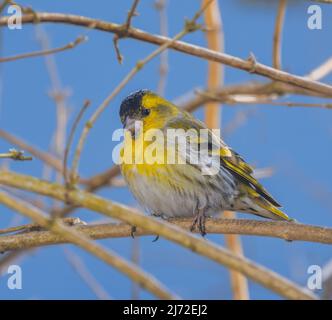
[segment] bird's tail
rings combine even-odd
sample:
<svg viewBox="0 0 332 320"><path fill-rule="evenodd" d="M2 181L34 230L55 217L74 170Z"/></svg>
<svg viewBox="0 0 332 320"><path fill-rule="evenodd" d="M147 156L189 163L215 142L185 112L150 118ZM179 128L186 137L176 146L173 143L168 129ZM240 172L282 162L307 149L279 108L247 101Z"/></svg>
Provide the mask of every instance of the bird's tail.
<svg viewBox="0 0 332 320"><path fill-rule="evenodd" d="M259 194L254 190L248 187L246 196L241 198L241 203L240 207L243 208L243 211L249 212L259 216L275 220L282 220L291 221L293 220L285 213L266 199Z"/></svg>
<svg viewBox="0 0 332 320"><path fill-rule="evenodd" d="M273 205L263 198L257 198L252 200L254 201L254 202L261 210L262 215L272 219L275 220L285 220L290 221L292 220L288 215L278 208Z"/></svg>

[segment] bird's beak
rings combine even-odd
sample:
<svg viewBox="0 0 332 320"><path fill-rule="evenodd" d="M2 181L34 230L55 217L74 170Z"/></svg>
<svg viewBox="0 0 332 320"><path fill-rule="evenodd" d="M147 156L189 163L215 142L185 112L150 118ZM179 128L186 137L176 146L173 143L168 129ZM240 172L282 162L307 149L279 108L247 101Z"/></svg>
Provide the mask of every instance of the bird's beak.
<svg viewBox="0 0 332 320"><path fill-rule="evenodd" d="M140 122L133 118L131 118L128 116L127 116L123 126L125 130L128 130L133 138L138 135L139 129L138 123Z"/></svg>
<svg viewBox="0 0 332 320"><path fill-rule="evenodd" d="M131 131L135 129L135 119L131 118L128 116L127 116L123 125L123 128L128 130Z"/></svg>

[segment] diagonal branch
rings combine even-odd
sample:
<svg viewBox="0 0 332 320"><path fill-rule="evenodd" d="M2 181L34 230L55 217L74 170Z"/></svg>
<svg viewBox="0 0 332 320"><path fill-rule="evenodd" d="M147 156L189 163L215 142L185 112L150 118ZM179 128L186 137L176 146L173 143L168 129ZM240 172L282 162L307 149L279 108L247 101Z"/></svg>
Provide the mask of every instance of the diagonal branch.
<svg viewBox="0 0 332 320"><path fill-rule="evenodd" d="M83 234L76 230L65 225L60 221L51 219L43 212L39 209L27 203L4 192L0 192L0 203L28 217L36 222L41 226L47 228L57 235L61 236L69 242L73 243L94 255L127 276L134 281L138 282L144 288L152 293L156 296L162 299L171 299L176 297L167 290L167 289L152 276L131 263L123 259L114 252L105 249L101 246L91 240Z"/></svg>

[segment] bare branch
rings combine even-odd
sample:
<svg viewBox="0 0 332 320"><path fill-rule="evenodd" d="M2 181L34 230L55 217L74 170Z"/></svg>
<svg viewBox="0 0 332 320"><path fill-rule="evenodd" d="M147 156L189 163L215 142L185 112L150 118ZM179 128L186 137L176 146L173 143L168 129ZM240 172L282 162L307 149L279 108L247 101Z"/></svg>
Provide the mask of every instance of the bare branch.
<svg viewBox="0 0 332 320"><path fill-rule="evenodd" d="M119 63L121 64L123 61L123 57L121 54L118 44L118 40L120 39L128 36L128 34L131 24L132 17L136 15L136 9L139 2L139 0L133 0L133 3L130 10L129 10L126 21L122 28L122 32L120 33L115 34L113 38L113 42L117 58Z"/></svg>
<svg viewBox="0 0 332 320"><path fill-rule="evenodd" d="M172 49L213 61L219 62L251 73L255 73L271 79L301 87L321 94L332 95L332 87L326 84L288 73L284 71L278 70L258 62L252 59L246 60L236 57L211 50L198 46L179 41L174 41L168 46ZM22 23L43 23L47 22L72 24L118 34L122 32L122 25L107 22L82 16L57 13L35 12L35 14L26 14L22 16ZM169 43L172 39L165 37L151 34L147 32L138 29L130 28L128 32L128 37L158 45ZM0 17L0 26L7 25L9 17Z"/></svg>
<svg viewBox="0 0 332 320"><path fill-rule="evenodd" d="M86 100L83 105L74 121L74 122L71 128L64 152L63 167L63 174L65 183L69 186L71 179L68 175L68 161L69 153L72 143L74 136L74 134L77 128L80 121L88 107L90 106L91 102L88 100Z"/></svg>
<svg viewBox="0 0 332 320"><path fill-rule="evenodd" d="M47 50L43 50L32 52L17 55L13 56L0 58L0 63L14 61L22 59L36 57L48 55L57 53L71 49L75 48L78 45L82 43L87 40L87 38L80 35L77 39L69 43L64 46L57 48Z"/></svg>
<svg viewBox="0 0 332 320"><path fill-rule="evenodd" d="M10 196L4 192L0 192L0 203L28 217L36 222L40 225L63 237L68 241L75 244L80 247L89 252L127 276L134 281L136 281L143 287L161 299L171 299L176 297L172 294L152 276L146 273L136 266L135 266L109 250L105 250L103 247L92 241L82 233L67 226L58 220L53 220L47 217L47 215L39 209L25 202Z"/></svg>
<svg viewBox="0 0 332 320"><path fill-rule="evenodd" d="M252 96L245 96L243 97L235 95L222 96L224 95L219 96L209 92L205 92L197 91L197 95L202 95L208 98L213 101L218 101L226 105L242 104L247 105L254 105L261 104L277 106L295 107L318 108L332 109L332 103L306 103L296 102L278 101L266 99L262 99Z"/></svg>
<svg viewBox="0 0 332 320"><path fill-rule="evenodd" d="M131 21L133 17L133 16L137 15L136 11L137 5L138 7L139 0L134 0L131 8L129 12L128 13L125 25L126 30L130 30L129 29L131 25Z"/></svg>
<svg viewBox="0 0 332 320"><path fill-rule="evenodd" d="M332 244L332 228L301 224L302 223L290 223L278 221L273 221L241 219L209 218L206 222L206 229L208 234L237 234L255 236L260 236L277 238L289 241L302 241L326 244ZM8 235L2 235L0 238L0 252L4 252L8 251L63 243L67 243L66 239L53 233L37 228L38 224L31 224L33 228L29 228L30 225L24 225L1 230L0 234L11 232L17 232L27 230L27 232ZM76 229L93 239L119 238L126 237L131 237L131 225L124 223L109 223L85 225L74 223ZM189 218L172 218L167 221L185 230L189 230L193 220ZM139 236L156 235L156 233L138 227L134 235Z"/></svg>

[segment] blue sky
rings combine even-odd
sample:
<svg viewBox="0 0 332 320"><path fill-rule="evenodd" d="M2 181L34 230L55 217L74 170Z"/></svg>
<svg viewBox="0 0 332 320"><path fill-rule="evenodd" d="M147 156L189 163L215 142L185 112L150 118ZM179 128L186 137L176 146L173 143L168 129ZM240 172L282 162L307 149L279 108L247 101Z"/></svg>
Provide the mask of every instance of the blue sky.
<svg viewBox="0 0 332 320"><path fill-rule="evenodd" d="M332 141L331 110L308 108L293 108L259 105L255 106L224 106L222 113L222 125L226 126L242 110L251 109L250 116L235 132L226 137L226 142L241 154L248 162L260 167L272 167L276 170L273 176L263 181L264 185L284 206L285 211L292 217L304 223L332 226L332 192L331 179ZM67 103L71 111L70 124L86 99L91 99L90 115L140 58L145 58L156 46L129 39L121 40L119 45L124 58L122 66L117 63L111 34L65 25L44 24L43 28L49 36L52 47L59 47L72 41L80 35L88 35L88 42L55 56L62 84L71 94ZM43 58L35 58L1 64L0 127L26 140L42 149L47 150L55 127L55 106L48 94L51 86ZM152 237L140 238L141 266L153 274L175 292L185 298L230 299L231 295L228 273L226 269L163 239L153 244ZM14 291L6 287L7 275L0 277L0 298L9 299L94 299L95 296L68 263L63 252L64 245L38 249L19 261L23 271L23 289ZM272 39L276 10L278 1L232 1L220 0L225 36L225 50L229 54L246 59L252 51L260 62L271 65ZM283 36L282 61L285 70L300 75L306 74L331 56L332 8L322 4L323 30L308 30L307 25L309 1L289 1ZM313 264L323 265L332 257L328 245L285 241L277 239L242 236L245 255L302 285L306 284L308 267ZM113 101L92 130L84 150L80 167L81 175L85 177L101 172L112 165L112 149L116 143L111 141L112 132L120 126L118 111L120 102L128 93L141 88L157 90L159 59L155 59L142 70ZM131 5L131 1L79 1L32 0L19 2L31 6L37 11L72 13L122 23ZM197 87L205 87L207 62L203 59L169 51L169 68L165 97L172 100ZM78 254L112 298L131 298L131 283L119 273L81 250L68 246ZM11 31L2 28L1 55L6 56L40 49L34 26L24 25L22 30ZM168 0L169 35L174 35L183 28L184 17L192 17L201 1ZM159 33L158 15L151 0L142 0L138 8L140 15L133 20L134 26L153 33ZM100 191L102 196L137 207L136 202L126 188L110 188ZM101 243L127 258L131 257L132 239L105 239ZM225 84L233 84L262 78L226 66L225 71ZM36 176L42 175L42 164L37 159L31 162L9 163L12 170ZM279 297L250 281L250 294L252 298L274 299ZM13 221L14 213L1 206L0 229ZM205 46L205 37L200 31L185 37L184 41ZM85 210L79 210L74 214L88 221L94 221L101 217ZM321 98L285 97L283 101L312 102L327 102ZM222 235L208 235L209 240L223 244ZM12 146L0 139L0 150L5 151ZM141 298L153 298L149 293L141 291ZM323 81L331 82L332 76L327 76ZM197 111L197 117L202 117L202 111Z"/></svg>

